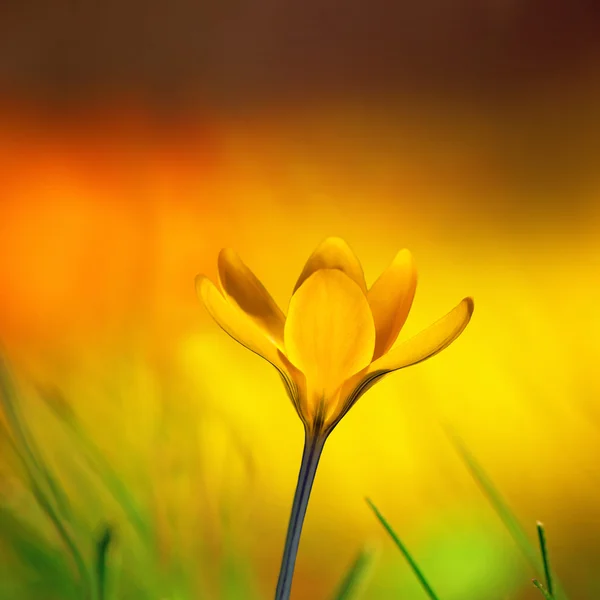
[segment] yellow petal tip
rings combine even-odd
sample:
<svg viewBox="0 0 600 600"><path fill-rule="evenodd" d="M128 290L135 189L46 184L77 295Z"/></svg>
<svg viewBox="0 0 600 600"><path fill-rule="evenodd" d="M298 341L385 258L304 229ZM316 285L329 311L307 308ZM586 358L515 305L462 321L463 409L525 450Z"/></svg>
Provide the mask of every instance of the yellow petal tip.
<svg viewBox="0 0 600 600"><path fill-rule="evenodd" d="M229 260L234 259L238 256L237 252L233 249L228 247L224 247L226 248L223 248L219 251L218 260L219 263L224 260Z"/></svg>
<svg viewBox="0 0 600 600"><path fill-rule="evenodd" d="M474 311L474 300L471 296L464 298L462 302L465 304L465 305L470 318Z"/></svg>
<svg viewBox="0 0 600 600"><path fill-rule="evenodd" d="M295 293L306 280L316 271L326 269L337 269L343 272L359 285L362 291L366 293L366 284L364 280L364 275L361 264L352 250L343 238L335 236L329 236L322 241L311 255L306 263L294 288L293 293Z"/></svg>
<svg viewBox="0 0 600 600"><path fill-rule="evenodd" d="M404 264L410 267L416 278L416 267L414 259L412 252L408 249L405 248L398 251L394 259L393 264Z"/></svg>

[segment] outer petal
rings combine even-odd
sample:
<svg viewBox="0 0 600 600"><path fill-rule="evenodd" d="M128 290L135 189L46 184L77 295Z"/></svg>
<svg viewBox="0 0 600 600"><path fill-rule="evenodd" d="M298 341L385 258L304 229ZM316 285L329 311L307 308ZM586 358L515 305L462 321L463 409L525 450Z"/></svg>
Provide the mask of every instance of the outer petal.
<svg viewBox="0 0 600 600"><path fill-rule="evenodd" d="M306 376L311 396L326 403L349 377L367 366L371 360L375 342L375 331L372 315L366 298L358 285L338 269L323 269L312 274L292 297L285 327L285 343L287 358Z"/></svg>
<svg viewBox="0 0 600 600"><path fill-rule="evenodd" d="M283 336L285 320L285 316L264 286L244 263L233 249L222 249L219 255L218 263L220 284L224 293L230 301L236 305L254 321L279 347L283 350Z"/></svg>
<svg viewBox="0 0 600 600"><path fill-rule="evenodd" d="M343 239L336 237L329 237L321 243L309 258L294 288L294 293L298 290L303 283L315 272L322 269L337 269L344 273L357 284L364 293L366 293L366 283L362 267L358 259L354 253Z"/></svg>
<svg viewBox="0 0 600 600"><path fill-rule="evenodd" d="M368 301L373 314L376 330L376 343L373 359L377 359L388 351L394 343L408 316L414 297L417 280L417 274L411 253L407 250L400 250L390 265L380 276L368 291Z"/></svg>
<svg viewBox="0 0 600 600"><path fill-rule="evenodd" d="M441 319L417 335L396 347L371 364L367 373L367 377L372 374L380 372L389 372L416 364L433 356L449 346L464 330L471 318L474 308L473 298L467 297L449 313Z"/></svg>
<svg viewBox="0 0 600 600"><path fill-rule="evenodd" d="M199 275L196 278L196 290L199 297L210 314L220 327L233 338L248 349L263 357L277 368L281 372L285 374L286 370L280 357L277 346L273 340L269 338L265 331L237 307L226 300L216 286L205 276Z"/></svg>
<svg viewBox="0 0 600 600"><path fill-rule="evenodd" d="M409 340L374 362L367 368L347 380L343 386L339 395L339 405L336 416L329 427L334 427L363 394L388 373L417 363L429 358L444 349L456 339L468 324L474 309L474 304L472 298L465 298L460 304L444 317L424 331Z"/></svg>

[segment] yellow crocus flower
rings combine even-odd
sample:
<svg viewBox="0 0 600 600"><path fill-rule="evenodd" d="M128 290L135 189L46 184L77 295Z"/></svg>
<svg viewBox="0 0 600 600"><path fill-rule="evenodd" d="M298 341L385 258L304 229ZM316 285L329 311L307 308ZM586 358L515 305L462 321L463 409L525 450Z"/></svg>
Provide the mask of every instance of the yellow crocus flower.
<svg viewBox="0 0 600 600"><path fill-rule="evenodd" d="M271 363L279 372L294 406L305 427L305 443L276 591L275 600L288 600L303 522L319 460L328 435L358 399L377 381L390 372L421 362L443 350L457 338L469 322L474 306L472 298L465 298L447 315L413 338L395 345L397 337L407 318L414 298L417 276L411 253L402 249L371 287L367 288L361 263L342 238L326 238L309 258L294 288L286 317L264 286L232 249L222 249L218 261L219 287L200 274L196 279L196 289L205 306L216 322L234 339Z"/></svg>
<svg viewBox="0 0 600 600"><path fill-rule="evenodd" d="M322 242L308 260L295 286L286 317L264 286L232 249L222 249L218 260L219 288L201 274L196 280L197 292L214 320L234 339L271 363L279 372L296 410L311 436L326 436L367 389L388 373L418 363L440 352L457 338L469 322L473 309L473 299L465 298L447 315L413 338L395 345L397 337L407 318L414 298L417 276L412 256L408 250L401 250L371 287L367 288L361 264L347 244L340 238L331 237Z"/></svg>

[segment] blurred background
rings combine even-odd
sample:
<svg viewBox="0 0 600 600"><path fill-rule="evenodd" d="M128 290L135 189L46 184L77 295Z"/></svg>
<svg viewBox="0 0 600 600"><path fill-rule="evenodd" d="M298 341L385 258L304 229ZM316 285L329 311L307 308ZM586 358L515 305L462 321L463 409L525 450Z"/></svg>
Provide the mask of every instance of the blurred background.
<svg viewBox="0 0 600 600"><path fill-rule="evenodd" d="M364 597L373 600L427 597L363 501L369 495L403 537L443 600L533 600L532 571L447 438L448 426L464 439L535 542L535 519L545 521L554 568L573 600L598 597L600 549L600 377L597 364L600 350L600 9L592 0L429 0L410 2L309 0L200 2L196 0L26 3L8 0L0 8L0 340L18 383L17 401L39 455L68 498L78 524L71 526L85 556L91 557L94 536L108 523L117 532L111 562L115 599L269 598L274 590L303 441L301 425L273 368L224 335L197 302L192 281L201 272L215 278L218 250L233 246L284 308L304 261L324 236L341 235L359 255L370 284L401 247L412 250L421 277L405 338L442 316L467 294L475 297L474 320L454 346L430 361L389 376L361 399L328 441L311 500L296 571L293 599L329 599L364 543L374 544L378 555ZM0 546L6 600L74 598L75 571L61 537L37 501L5 427L0 446Z"/></svg>

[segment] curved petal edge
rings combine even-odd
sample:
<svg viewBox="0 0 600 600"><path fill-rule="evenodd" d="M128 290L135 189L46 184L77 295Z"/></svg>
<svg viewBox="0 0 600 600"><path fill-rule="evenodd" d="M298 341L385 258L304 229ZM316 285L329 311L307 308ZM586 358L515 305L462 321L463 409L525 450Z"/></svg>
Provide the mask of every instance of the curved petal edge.
<svg viewBox="0 0 600 600"><path fill-rule="evenodd" d="M389 372L413 365L432 357L446 348L459 337L470 321L474 308L474 301L470 296L462 300L454 309L435 323L410 339L400 344L372 363L367 371L369 375L378 372Z"/></svg>
<svg viewBox="0 0 600 600"><path fill-rule="evenodd" d="M228 335L247 348L265 359L276 367L281 372L285 372L285 367L280 359L277 346L274 341L270 339L260 327L239 308L228 301L210 279L202 275L198 275L195 280L196 291L200 299L213 319Z"/></svg>
<svg viewBox="0 0 600 600"><path fill-rule="evenodd" d="M293 291L295 293L306 280L318 270L327 269L335 269L343 272L359 286L363 293L366 293L367 289L363 270L359 260L352 250L344 240L338 237L329 237L324 240L315 250L308 259L297 281Z"/></svg>
<svg viewBox="0 0 600 600"><path fill-rule="evenodd" d="M285 320L285 315L262 283L233 249L225 248L219 253L218 264L219 282L224 295L250 318L261 328L283 349L283 335Z"/></svg>

